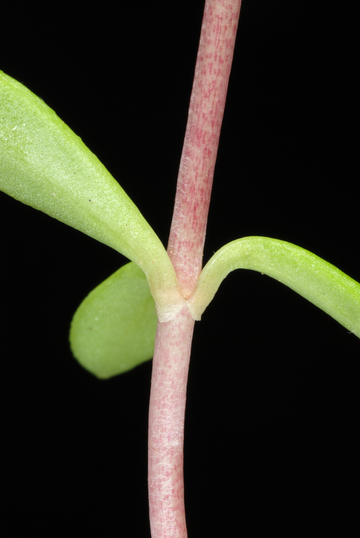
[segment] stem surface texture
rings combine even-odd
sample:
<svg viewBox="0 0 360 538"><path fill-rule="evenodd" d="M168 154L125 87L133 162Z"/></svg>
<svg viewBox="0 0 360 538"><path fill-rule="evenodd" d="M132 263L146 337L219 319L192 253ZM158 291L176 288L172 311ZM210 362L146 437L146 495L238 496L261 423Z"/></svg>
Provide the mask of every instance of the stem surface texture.
<svg viewBox="0 0 360 538"><path fill-rule="evenodd" d="M186 299L195 289L202 266L203 250L213 177L237 30L241 0L206 0L183 150L180 164L173 217L169 239L168 252L176 273L182 293ZM148 478L151 534L152 538L187 538L184 501L183 466L183 445L187 379L194 323L186 304L173 320L158 324L154 354L149 415L149 441Z"/></svg>

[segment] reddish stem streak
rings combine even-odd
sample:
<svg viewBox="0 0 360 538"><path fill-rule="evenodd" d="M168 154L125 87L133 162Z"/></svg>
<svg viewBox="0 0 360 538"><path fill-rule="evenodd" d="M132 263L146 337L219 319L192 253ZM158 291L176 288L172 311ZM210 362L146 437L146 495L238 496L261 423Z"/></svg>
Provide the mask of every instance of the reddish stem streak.
<svg viewBox="0 0 360 538"><path fill-rule="evenodd" d="M184 296L188 297L194 289L202 266L203 249L214 170L238 23L241 0L206 0L205 8L184 144L178 179L173 219L170 234L168 251L173 264ZM194 323L186 305L172 321L158 324L153 364L149 417L149 495L151 534L153 538L187 538L185 517L183 471L183 442L187 379Z"/></svg>
<svg viewBox="0 0 360 538"><path fill-rule="evenodd" d="M195 286L202 267L203 248L215 165L235 42L241 0L208 0L205 5L204 15L190 104L187 126L178 177L173 219L170 234L168 251L171 258L181 287L185 296L189 295Z"/></svg>

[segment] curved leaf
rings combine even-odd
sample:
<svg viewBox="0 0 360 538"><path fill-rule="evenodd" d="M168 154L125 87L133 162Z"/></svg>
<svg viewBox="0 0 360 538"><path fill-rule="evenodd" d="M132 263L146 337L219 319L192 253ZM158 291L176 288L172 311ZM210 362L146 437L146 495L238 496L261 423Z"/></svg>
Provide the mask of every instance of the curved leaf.
<svg viewBox="0 0 360 538"><path fill-rule="evenodd" d="M80 305L73 318L70 331L70 342L72 351L75 357L83 367L98 377L104 379L127 371L147 360L152 358L154 347L157 318L155 306L145 275L134 263L129 263L120 269L102 283L90 293Z"/></svg>
<svg viewBox="0 0 360 538"><path fill-rule="evenodd" d="M184 303L171 262L161 242L134 204L115 180L97 158L45 103L17 81L0 71L0 189L15 198L85 233L118 251L136 263L146 274L158 307L160 320L170 319L174 311Z"/></svg>
<svg viewBox="0 0 360 538"><path fill-rule="evenodd" d="M360 284L332 265L308 251L285 241L262 237L248 237L231 242L220 249L208 262L201 273L196 290L189 300L189 307L195 319L200 319L201 315L214 296L223 279L234 269L242 268L258 271L272 277L286 285L326 312L353 333L360 337Z"/></svg>

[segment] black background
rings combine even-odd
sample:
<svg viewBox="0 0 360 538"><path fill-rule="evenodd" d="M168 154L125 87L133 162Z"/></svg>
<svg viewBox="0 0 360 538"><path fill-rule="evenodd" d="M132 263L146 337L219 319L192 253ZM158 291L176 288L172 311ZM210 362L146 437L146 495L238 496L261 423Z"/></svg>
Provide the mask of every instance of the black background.
<svg viewBox="0 0 360 538"><path fill-rule="evenodd" d="M185 440L185 486L189 537L254 536L275 531L282 535L304 535L311 524L314 532L358 522L360 392L360 340L320 311L278 283L256 273L237 271L228 277L196 328L190 372ZM72 357L67 340L70 320L79 303L95 286L126 262L118 253L0 193L2 299L1 303L2 481L6 499L3 509L15 536L33 530L40 536L86 535L149 538L146 467L147 410L150 386L151 362L110 381L100 382L82 369ZM358 185L359 181L358 34L359 16L355 2L331 3L319 0L309 2L244 0L214 183L204 261L226 242L247 235L264 235L290 241L318 254L360 281ZM91 7L51 5L47 11L27 7L2 10L1 69L40 96L78 134L118 180L162 239L167 241L204 2L195 0L149 2L142 0L120 4L98 3Z"/></svg>

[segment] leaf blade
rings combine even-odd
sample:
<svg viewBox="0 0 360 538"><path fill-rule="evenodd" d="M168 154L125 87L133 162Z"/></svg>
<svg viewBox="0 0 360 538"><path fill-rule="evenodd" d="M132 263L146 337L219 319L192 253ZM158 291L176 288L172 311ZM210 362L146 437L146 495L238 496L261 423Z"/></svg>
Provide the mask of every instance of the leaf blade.
<svg viewBox="0 0 360 538"><path fill-rule="evenodd" d="M221 248L208 262L201 273L196 290L189 300L189 307L194 319L200 319L202 313L214 296L222 281L232 270L242 268L261 272L283 283L320 308L360 338L360 284L334 266L310 252L302 248L287 242L270 238L253 236L235 240Z"/></svg>
<svg viewBox="0 0 360 538"><path fill-rule="evenodd" d="M70 344L74 356L83 367L101 379L105 379L125 372L152 358L154 346L157 320L155 305L146 279L143 272L133 263L129 263L117 271L91 292L80 305L73 318L70 330Z"/></svg>
<svg viewBox="0 0 360 538"><path fill-rule="evenodd" d="M148 279L152 293L156 301L160 321L168 321L184 303L173 267L164 247L159 239L135 205L98 159L58 116L40 99L20 83L0 71L0 189L16 199L41 211L75 228L120 252L141 267Z"/></svg>

